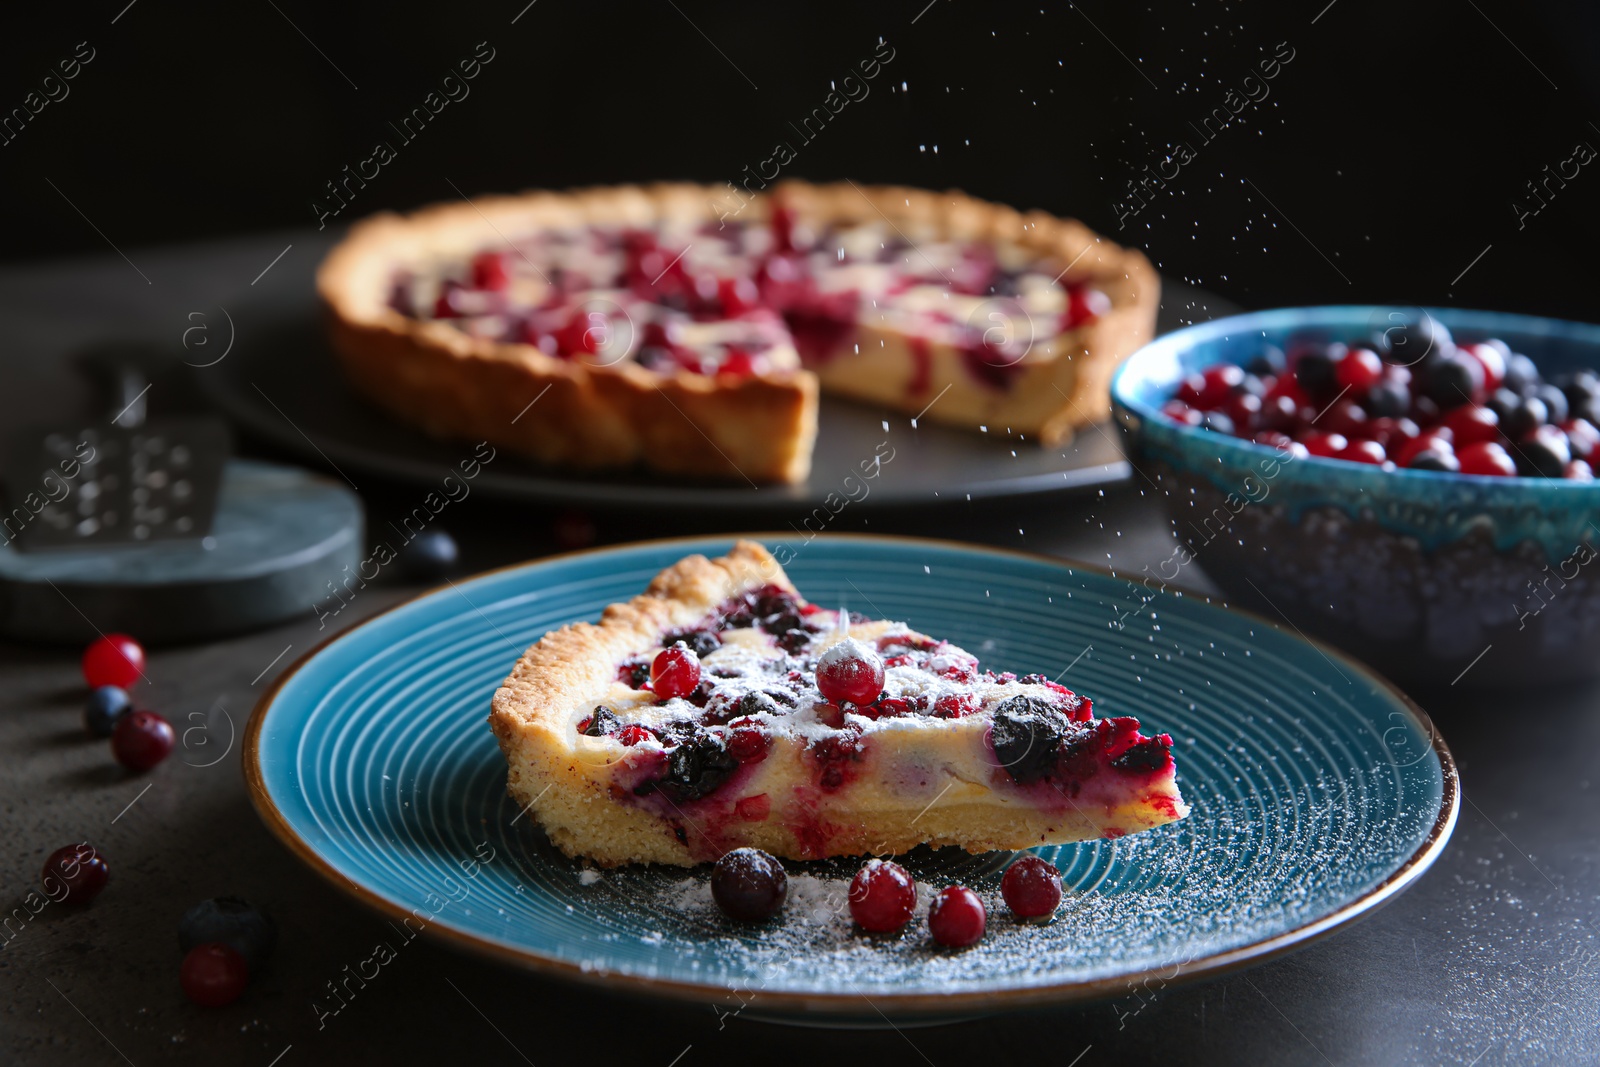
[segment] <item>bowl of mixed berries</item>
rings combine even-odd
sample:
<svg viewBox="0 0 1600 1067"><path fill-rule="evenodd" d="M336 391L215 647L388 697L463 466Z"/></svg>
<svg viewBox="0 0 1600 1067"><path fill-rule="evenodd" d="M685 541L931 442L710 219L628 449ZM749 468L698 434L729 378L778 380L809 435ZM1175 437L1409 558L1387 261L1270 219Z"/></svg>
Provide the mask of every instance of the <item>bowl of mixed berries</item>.
<svg viewBox="0 0 1600 1067"><path fill-rule="evenodd" d="M1600 372L1600 326L1501 313L1360 306L1280 309L1215 320L1164 336L1129 358L1112 382L1113 405L1133 460L1165 497L1177 540L1171 555L1136 579L1151 588L1183 583L1183 570L1196 564L1232 599L1343 647L1382 670L1415 683L1529 684L1600 674L1600 566L1589 566L1600 552Z"/></svg>

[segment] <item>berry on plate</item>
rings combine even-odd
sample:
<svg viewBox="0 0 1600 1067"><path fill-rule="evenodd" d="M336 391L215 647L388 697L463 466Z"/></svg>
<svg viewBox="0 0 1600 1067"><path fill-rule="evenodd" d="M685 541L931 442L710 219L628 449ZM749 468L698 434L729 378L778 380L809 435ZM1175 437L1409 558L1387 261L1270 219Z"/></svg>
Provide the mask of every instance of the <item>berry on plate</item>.
<svg viewBox="0 0 1600 1067"><path fill-rule="evenodd" d="M1061 902L1063 894L1060 872L1055 866L1036 855L1028 853L1018 857L1007 869L1001 881L1001 893L1006 904L1018 918L1027 919L1043 918L1053 915Z"/></svg>
<svg viewBox="0 0 1600 1067"><path fill-rule="evenodd" d="M849 907L853 919L862 930L873 933L885 933L899 930L909 922L916 908L917 897L914 879L903 867L891 861L874 858L867 861L854 877L849 888Z"/></svg>
<svg viewBox="0 0 1600 1067"><path fill-rule="evenodd" d="M774 857L762 850L750 847L742 847L726 853L715 865L711 879L711 890L714 901L727 916L740 921L755 922L769 919L781 909L787 897L788 880L782 864Z"/></svg>
<svg viewBox="0 0 1600 1067"><path fill-rule="evenodd" d="M829 648L818 660L816 670L817 687L824 697L837 704L847 702L860 706L869 705L877 699L883 688L885 673L883 660L878 654L853 638L846 637Z"/></svg>
<svg viewBox="0 0 1600 1067"><path fill-rule="evenodd" d="M944 889L936 896L930 907L928 922L931 935L935 941L946 947L959 948L969 947L982 939L986 929L986 910L980 898L971 890L963 886L952 886Z"/></svg>

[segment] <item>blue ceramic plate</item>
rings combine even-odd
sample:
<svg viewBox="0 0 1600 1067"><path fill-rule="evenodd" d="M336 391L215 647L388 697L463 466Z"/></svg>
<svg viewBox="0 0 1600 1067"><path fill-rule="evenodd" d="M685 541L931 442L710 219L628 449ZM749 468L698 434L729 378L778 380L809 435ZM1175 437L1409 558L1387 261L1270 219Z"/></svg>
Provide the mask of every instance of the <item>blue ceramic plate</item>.
<svg viewBox="0 0 1600 1067"><path fill-rule="evenodd" d="M689 553L721 554L730 538L653 542L556 558L487 574L414 599L335 638L291 668L257 706L246 736L245 767L254 802L270 828L319 874L397 922L506 961L625 992L668 995L770 1012L865 1018L982 1011L1127 993L1140 984L1196 977L1275 954L1353 920L1412 882L1444 848L1458 812L1457 776L1449 753L1424 714L1396 690L1339 653L1303 641L1258 618L1057 560L936 541L825 535L792 547L791 577L810 599L900 620L963 645L996 670L1044 671L1094 698L1098 714L1136 714L1151 732L1171 732L1189 819L1141 835L1038 850L1062 869L1068 897L1050 926L1016 924L999 901L998 879L1010 855L970 856L950 849L907 858L920 882L969 884L990 902L990 931L981 945L960 954L933 950L920 915L902 937L883 940L854 935L843 909L851 862L791 865L791 898L782 921L765 928L734 927L711 905L704 870L591 870L554 852L505 794L503 763L485 720L491 695L523 649L555 626L597 618L605 605L637 594L657 571Z"/></svg>

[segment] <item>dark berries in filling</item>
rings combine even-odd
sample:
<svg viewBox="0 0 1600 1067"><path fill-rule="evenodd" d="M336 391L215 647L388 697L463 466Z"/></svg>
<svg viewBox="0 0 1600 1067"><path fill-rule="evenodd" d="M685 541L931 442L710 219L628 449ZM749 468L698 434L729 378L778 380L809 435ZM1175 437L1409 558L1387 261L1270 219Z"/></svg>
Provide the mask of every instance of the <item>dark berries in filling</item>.
<svg viewBox="0 0 1600 1067"><path fill-rule="evenodd" d="M861 868L852 880L848 896L850 912L857 925L866 932L883 933L899 930L909 921L915 910L917 900L914 880L903 867L890 861L871 859Z"/></svg>
<svg viewBox="0 0 1600 1067"><path fill-rule="evenodd" d="M1059 870L1053 865L1036 855L1029 853L1021 856L1008 867L1001 881L1001 894L1007 905L1018 918L1035 919L1053 915L1062 900L1062 883Z"/></svg>
<svg viewBox="0 0 1600 1067"><path fill-rule="evenodd" d="M699 657L704 658L720 647L722 643L715 633L704 629L672 631L665 635L662 642L663 648L670 648L679 643L683 643Z"/></svg>
<svg viewBox="0 0 1600 1067"><path fill-rule="evenodd" d="M1160 771L1166 767L1170 760L1170 736L1161 734L1159 737L1140 740L1112 761L1112 766L1122 770Z"/></svg>
<svg viewBox="0 0 1600 1067"><path fill-rule="evenodd" d="M666 773L663 777L635 787L635 794L646 795L658 791L675 803L698 800L713 792L740 766L739 761L717 737L695 730L668 752Z"/></svg>
<svg viewBox="0 0 1600 1067"><path fill-rule="evenodd" d="M620 719L612 709L603 705L595 706L592 715L579 723L579 732L585 735L595 737L607 736L621 728L622 724Z"/></svg>
<svg viewBox="0 0 1600 1067"><path fill-rule="evenodd" d="M1084 727L1077 726L1060 710L1041 699L1021 695L1008 698L994 708L991 736L996 758L1014 780L1020 783L1034 782L1049 776L1057 767L1065 749L1074 745L1088 732Z"/></svg>
<svg viewBox="0 0 1600 1067"><path fill-rule="evenodd" d="M782 864L774 857L759 849L744 847L727 852L715 865L710 882L713 899L726 915L739 921L754 922L768 920L782 908L787 896L788 880Z"/></svg>

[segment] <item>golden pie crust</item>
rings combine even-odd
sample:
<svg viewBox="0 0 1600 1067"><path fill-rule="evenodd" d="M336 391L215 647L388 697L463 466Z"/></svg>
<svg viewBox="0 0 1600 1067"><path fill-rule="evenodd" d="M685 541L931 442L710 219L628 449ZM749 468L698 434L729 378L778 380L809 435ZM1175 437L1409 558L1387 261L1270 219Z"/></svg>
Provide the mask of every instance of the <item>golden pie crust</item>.
<svg viewBox="0 0 1600 1067"><path fill-rule="evenodd" d="M1088 283L1108 295L1111 310L1077 329L1035 338L1009 389L989 389L963 374L955 346L907 336L890 323L860 323L856 355L843 355L812 370L775 371L742 378L651 370L627 360L603 366L551 356L530 345L471 336L446 322L411 319L388 305L395 270L414 263L460 260L538 229L592 225L644 226L665 218L692 224L717 223L725 187L676 184L596 188L565 193L537 192L432 206L406 216L382 214L357 223L327 257L318 274L318 291L329 313L332 344L351 382L364 396L435 437L485 441L552 467L587 471L639 467L678 477L767 484L803 482L809 473L820 389L881 404L937 422L1056 445L1108 413L1110 378L1118 362L1152 338L1159 295L1158 277L1144 255L1101 238L1082 224L1036 211L1026 213L954 192L790 181L752 199L740 212L741 221L764 224L777 198L811 226L882 221L907 240L994 242L1064 266L1062 284ZM917 390L912 379L919 374L934 387Z"/></svg>

